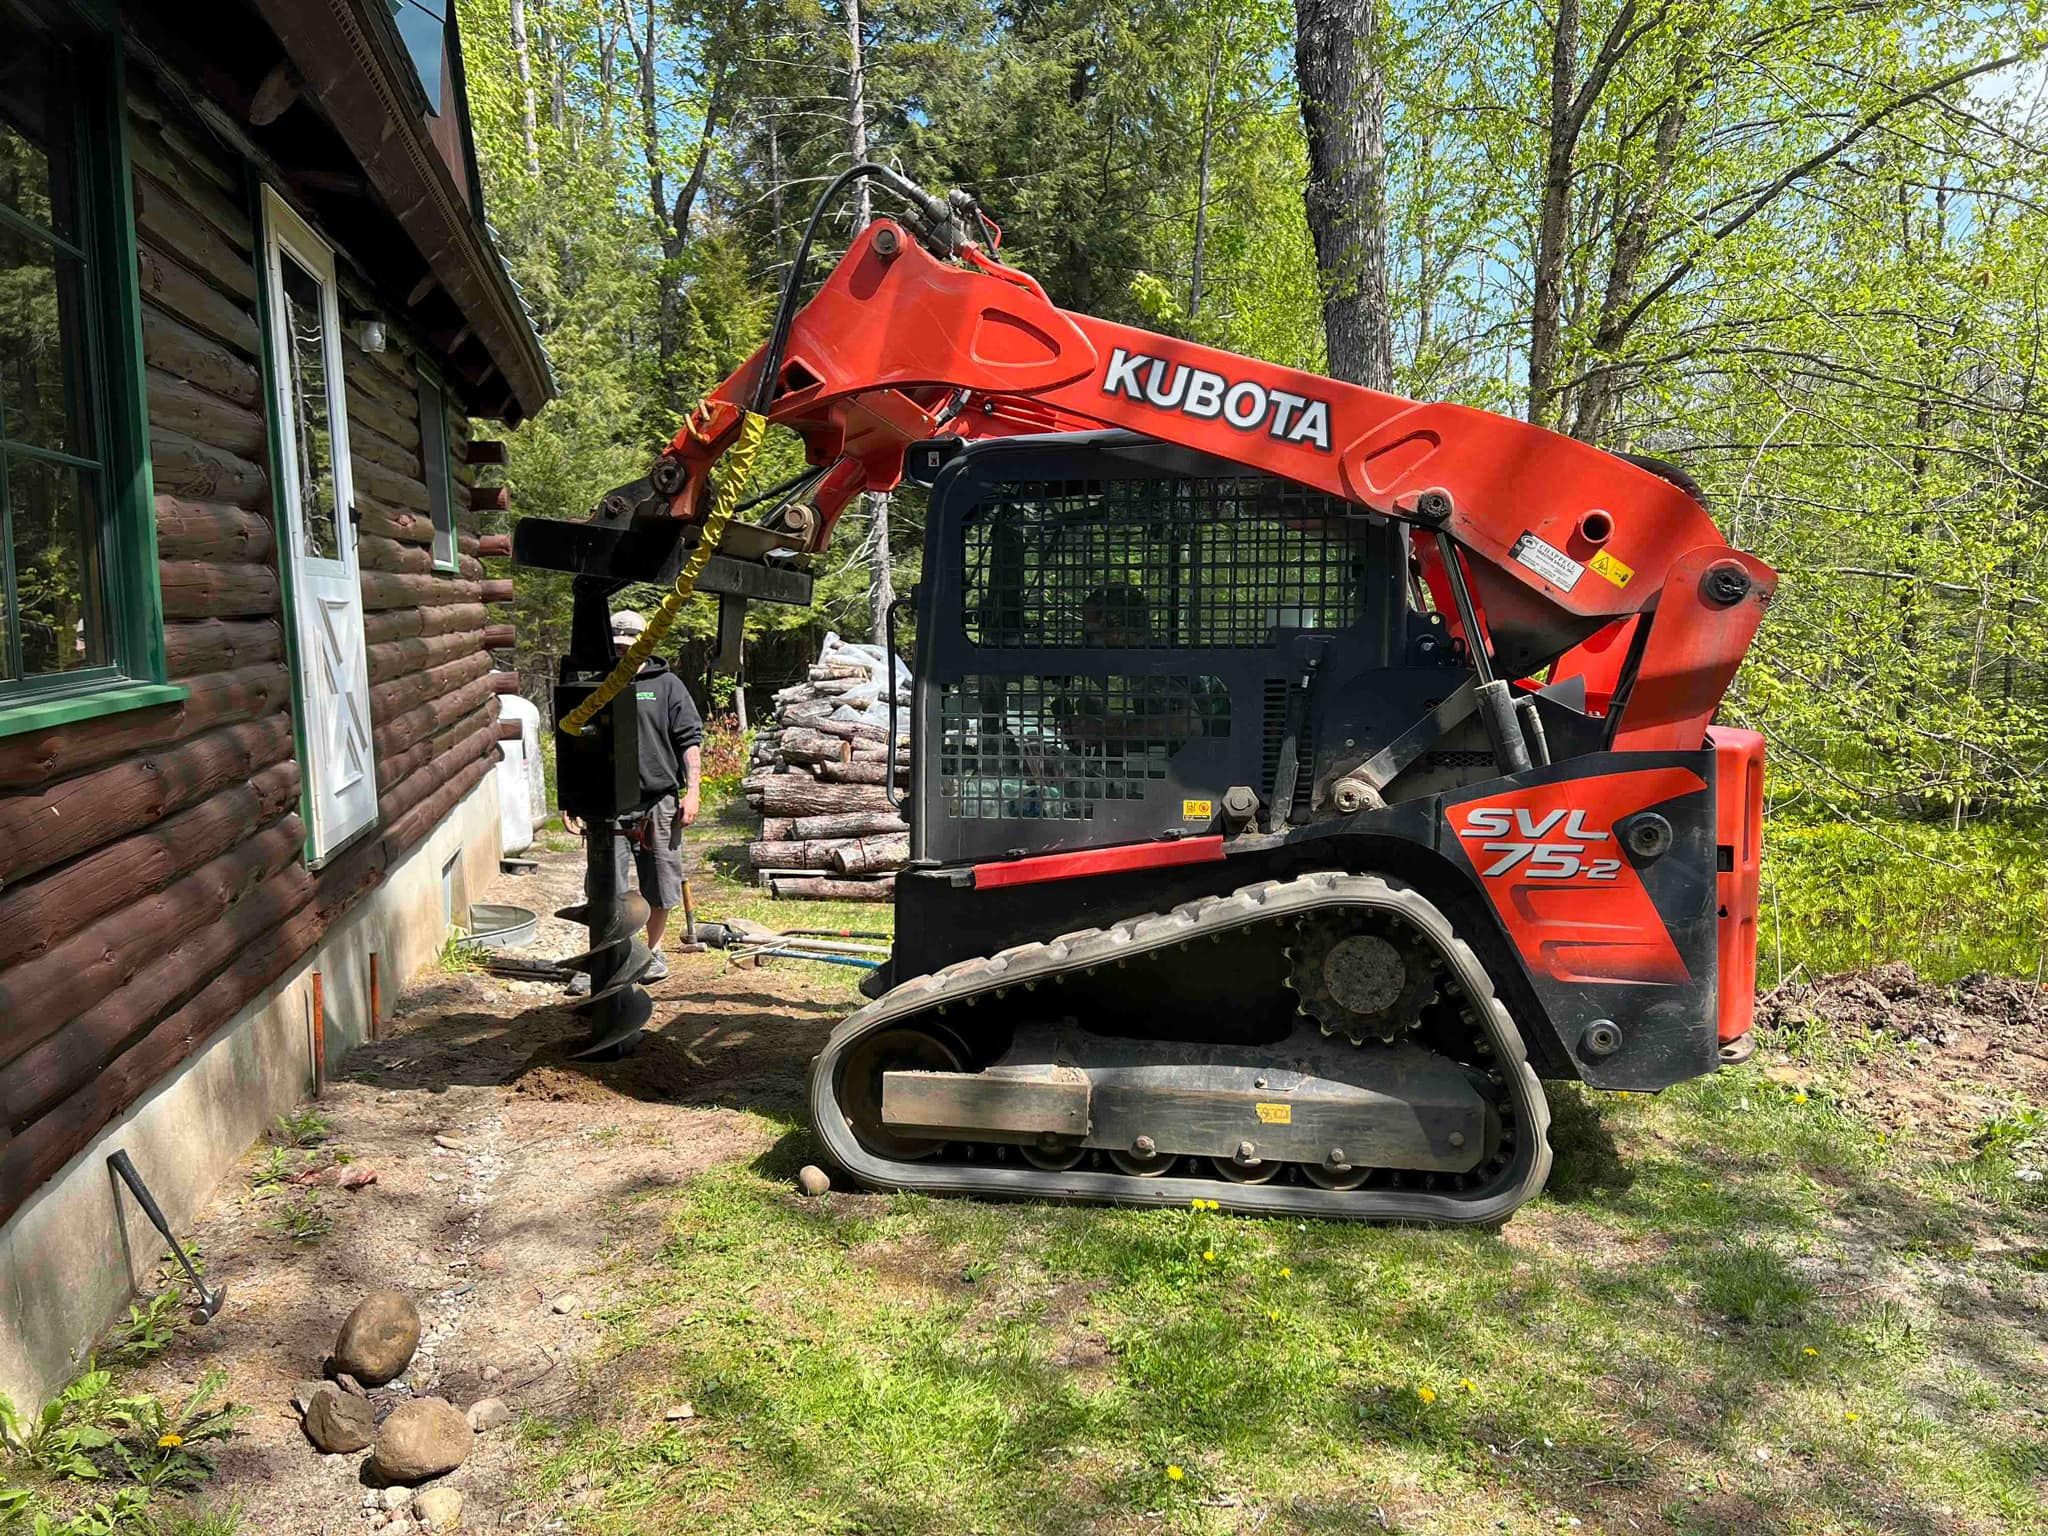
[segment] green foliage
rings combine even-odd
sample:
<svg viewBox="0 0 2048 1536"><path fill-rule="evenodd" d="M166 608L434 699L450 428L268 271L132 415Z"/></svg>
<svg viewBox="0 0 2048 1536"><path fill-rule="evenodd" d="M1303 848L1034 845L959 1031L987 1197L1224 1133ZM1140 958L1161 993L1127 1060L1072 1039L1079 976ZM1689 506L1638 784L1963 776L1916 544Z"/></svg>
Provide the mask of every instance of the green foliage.
<svg viewBox="0 0 2048 1536"><path fill-rule="evenodd" d="M323 1113L309 1106L303 1109L277 1115L272 1138L282 1148L309 1148L324 1142L332 1133L332 1123Z"/></svg>
<svg viewBox="0 0 2048 1536"><path fill-rule="evenodd" d="M12 1460L48 1478L96 1480L106 1475L98 1457L112 1446L124 1421L120 1401L114 1396L112 1372L91 1367L31 1417L19 1414L9 1400L0 1395L0 1437Z"/></svg>
<svg viewBox="0 0 2048 1536"><path fill-rule="evenodd" d="M309 1246L318 1242L332 1231L333 1219L315 1192L306 1191L287 1200L272 1213L268 1225L296 1245Z"/></svg>
<svg viewBox="0 0 2048 1536"><path fill-rule="evenodd" d="M249 1177L252 1189L261 1190L277 1186L288 1180L299 1170L300 1160L291 1148L278 1146L268 1147Z"/></svg>
<svg viewBox="0 0 2048 1536"><path fill-rule="evenodd" d="M121 1399L121 1417L125 1431L112 1447L128 1478L146 1489L190 1489L211 1476L216 1469L207 1446L230 1436L251 1410L220 1399L227 1380L225 1371L217 1368L207 1371L189 1395L171 1406L152 1396Z"/></svg>
<svg viewBox="0 0 2048 1536"><path fill-rule="evenodd" d="M478 973L484 969L489 950L487 946L469 936L468 932L459 926L451 927L441 945L436 958L436 967L445 974L462 975Z"/></svg>
<svg viewBox="0 0 2048 1536"><path fill-rule="evenodd" d="M1760 977L1766 988L1801 964L1810 977L1899 959L1932 979L1951 979L1977 971L2037 976L2048 956L2048 849L2031 829L1975 825L1960 831L1890 821L1879 828L1845 823L1812 827L1783 816L1767 823L1760 923Z"/></svg>
<svg viewBox="0 0 2048 1536"><path fill-rule="evenodd" d="M740 730L736 715L722 715L706 721L702 746L702 787L707 810L726 803L739 794L741 782L746 774L753 736L752 732Z"/></svg>
<svg viewBox="0 0 2048 1536"><path fill-rule="evenodd" d="M161 1353L175 1338L182 1324L186 1301L181 1287L173 1286L156 1293L143 1302L131 1305L126 1318L116 1324L112 1336L113 1347L109 1356L119 1364L132 1365L143 1363Z"/></svg>

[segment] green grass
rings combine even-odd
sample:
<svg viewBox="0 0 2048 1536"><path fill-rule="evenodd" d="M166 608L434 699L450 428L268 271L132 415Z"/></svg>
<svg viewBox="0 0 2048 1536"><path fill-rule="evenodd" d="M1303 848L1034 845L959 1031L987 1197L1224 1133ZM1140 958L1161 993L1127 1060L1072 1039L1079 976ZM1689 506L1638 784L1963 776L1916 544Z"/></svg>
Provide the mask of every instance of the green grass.
<svg viewBox="0 0 2048 1536"><path fill-rule="evenodd" d="M1824 1052L1794 1059L1796 1086L1747 1067L1653 1098L1554 1091L1560 1164L1550 1190L1502 1234L1253 1220L1194 1210L1126 1211L891 1197L796 1199L789 1176L814 1150L793 1126L756 1165L716 1169L630 1213L668 1232L655 1259L616 1259L622 1305L602 1317L624 1383L612 1411L528 1424L529 1493L544 1496L587 1474L600 1499L577 1516L584 1531L1550 1531L1566 1525L1666 1531L2041 1531L2048 1472L2038 1315L2048 1284L2032 1265L2048 1206L1994 1157L1882 1133L1842 1108L1838 1087L1854 1060ZM702 1417L686 1427L663 1423L661 1406L686 1396Z"/></svg>

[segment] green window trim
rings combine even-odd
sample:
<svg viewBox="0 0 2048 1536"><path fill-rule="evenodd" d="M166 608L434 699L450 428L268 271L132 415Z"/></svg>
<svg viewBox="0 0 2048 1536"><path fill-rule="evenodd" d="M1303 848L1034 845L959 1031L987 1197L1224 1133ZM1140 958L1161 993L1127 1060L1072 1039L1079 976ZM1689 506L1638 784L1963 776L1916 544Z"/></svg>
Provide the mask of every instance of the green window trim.
<svg viewBox="0 0 2048 1536"><path fill-rule="evenodd" d="M103 615L111 665L86 675L58 674L11 683L0 694L0 737L181 701L190 690L166 681L166 660L150 457L132 177L127 141L125 61L116 16L109 6L88 0L71 6L72 22L57 35L77 66L80 88L76 115L82 201L92 278L89 371L101 426L105 484L99 527Z"/></svg>

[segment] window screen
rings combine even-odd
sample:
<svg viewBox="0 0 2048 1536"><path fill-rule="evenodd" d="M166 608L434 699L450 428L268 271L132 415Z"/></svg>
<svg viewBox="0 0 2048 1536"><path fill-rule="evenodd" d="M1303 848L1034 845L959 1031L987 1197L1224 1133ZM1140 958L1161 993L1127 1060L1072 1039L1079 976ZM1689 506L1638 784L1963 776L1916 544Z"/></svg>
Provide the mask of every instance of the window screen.
<svg viewBox="0 0 2048 1536"><path fill-rule="evenodd" d="M1266 646L1280 630L1342 630L1360 617L1367 525L1345 502L1288 483L1254 478L1028 482L995 489L964 523L963 621L970 641L1000 647L1192 648Z"/></svg>
<svg viewBox="0 0 2048 1536"><path fill-rule="evenodd" d="M1198 738L1230 736L1230 699L1221 680L1205 676L1108 675L1066 677L967 676L942 688L940 703L940 777L947 814L957 819L1089 819L1104 802L1143 800L1151 783L1165 780L1174 755Z"/></svg>

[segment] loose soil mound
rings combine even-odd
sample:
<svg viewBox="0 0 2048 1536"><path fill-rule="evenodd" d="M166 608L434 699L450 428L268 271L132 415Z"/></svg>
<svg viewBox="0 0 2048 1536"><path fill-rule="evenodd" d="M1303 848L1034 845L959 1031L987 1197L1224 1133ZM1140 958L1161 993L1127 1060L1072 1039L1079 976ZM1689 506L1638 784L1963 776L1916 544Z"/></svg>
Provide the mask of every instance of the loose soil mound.
<svg viewBox="0 0 2048 1536"><path fill-rule="evenodd" d="M1789 983L1758 1001L1757 1018L1760 1039L1768 1049L1774 1035L1819 1024L1844 1034L1859 1034L1875 1047L1850 1073L1851 1095L1862 1108L1888 1123L1973 1130L1985 1115L2016 1100L2048 1104L2048 988L2012 978L1978 974L1947 985L1922 979L1910 965L1896 964Z"/></svg>

